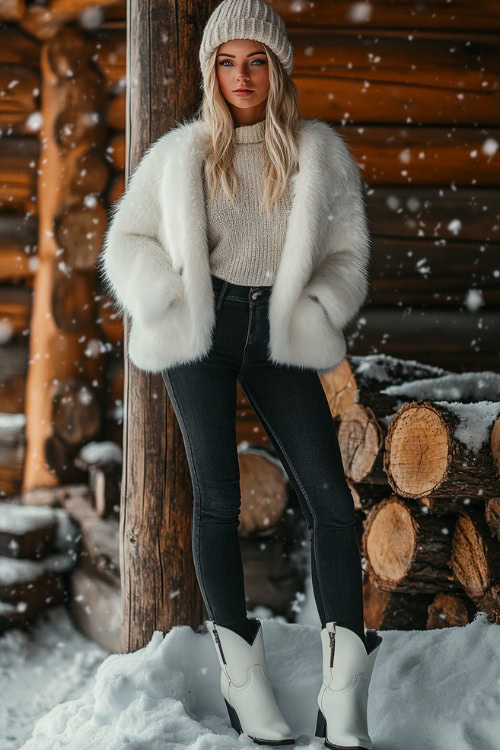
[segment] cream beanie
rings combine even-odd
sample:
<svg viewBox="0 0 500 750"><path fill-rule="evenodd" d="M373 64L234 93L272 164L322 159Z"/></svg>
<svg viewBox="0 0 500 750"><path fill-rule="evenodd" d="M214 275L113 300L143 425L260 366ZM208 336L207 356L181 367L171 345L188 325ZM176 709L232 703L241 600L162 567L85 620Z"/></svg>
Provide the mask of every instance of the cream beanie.
<svg viewBox="0 0 500 750"><path fill-rule="evenodd" d="M291 75L293 64L293 48L287 36L286 24L281 16L264 0L224 0L215 9L209 18L205 26L200 47L199 58L203 78L205 82L205 71L207 62L213 50L224 42L234 39L252 39L267 45L277 56L287 73Z"/></svg>

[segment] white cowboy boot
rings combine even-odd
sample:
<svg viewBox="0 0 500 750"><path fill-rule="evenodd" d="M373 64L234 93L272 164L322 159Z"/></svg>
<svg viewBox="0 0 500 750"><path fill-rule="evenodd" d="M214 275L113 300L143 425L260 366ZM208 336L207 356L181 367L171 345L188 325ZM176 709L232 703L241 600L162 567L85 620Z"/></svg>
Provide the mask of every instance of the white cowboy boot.
<svg viewBox="0 0 500 750"><path fill-rule="evenodd" d="M221 668L220 688L225 701L232 727L240 734L244 732L257 744L279 745L294 744L293 733L277 705L267 670L261 621L252 645L231 629L215 624L211 619L204 622L212 635Z"/></svg>
<svg viewBox="0 0 500 750"><path fill-rule="evenodd" d="M323 674L323 682L317 700L319 708L315 735L319 737L325 737L325 747L344 750L373 750L373 745L368 732L367 713L369 684L382 639L375 629L366 631L367 649L356 632L328 621L321 631Z"/></svg>

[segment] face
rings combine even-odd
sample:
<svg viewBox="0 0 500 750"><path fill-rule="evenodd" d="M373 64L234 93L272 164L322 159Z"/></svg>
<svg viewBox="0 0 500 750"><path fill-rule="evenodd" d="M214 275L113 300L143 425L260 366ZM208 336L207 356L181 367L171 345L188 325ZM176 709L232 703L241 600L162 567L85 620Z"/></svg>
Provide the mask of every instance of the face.
<svg viewBox="0 0 500 750"><path fill-rule="evenodd" d="M244 124L265 118L266 102L269 90L269 67L267 55L261 43L247 39L239 39L226 42L218 47L216 62L216 67L218 82L222 93L227 102L237 124ZM249 93L235 93L240 88L251 89Z"/></svg>

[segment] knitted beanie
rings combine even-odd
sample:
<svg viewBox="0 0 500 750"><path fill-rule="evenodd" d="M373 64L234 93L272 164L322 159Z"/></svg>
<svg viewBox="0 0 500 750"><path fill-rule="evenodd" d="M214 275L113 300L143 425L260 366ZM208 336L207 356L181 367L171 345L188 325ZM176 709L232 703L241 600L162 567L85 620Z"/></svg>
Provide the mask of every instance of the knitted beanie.
<svg viewBox="0 0 500 750"><path fill-rule="evenodd" d="M234 39L252 39L267 45L277 56L287 73L291 75L293 64L293 48L287 36L286 24L281 16L264 0L224 0L215 9L209 18L205 26L199 52L199 58L203 79L205 84L205 73L207 61L215 48L227 41Z"/></svg>

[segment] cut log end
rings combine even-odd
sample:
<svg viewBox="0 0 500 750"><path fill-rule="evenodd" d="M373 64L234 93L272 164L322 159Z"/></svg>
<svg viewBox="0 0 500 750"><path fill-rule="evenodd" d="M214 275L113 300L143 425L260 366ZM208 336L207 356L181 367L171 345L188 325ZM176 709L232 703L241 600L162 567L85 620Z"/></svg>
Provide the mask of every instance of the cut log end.
<svg viewBox="0 0 500 750"><path fill-rule="evenodd" d="M366 537L366 551L372 569L378 580L383 581L390 586L393 581L394 586L407 575L415 555L415 549L417 537L415 524L409 511L404 505L396 501L392 500L380 504L370 524L370 532Z"/></svg>
<svg viewBox="0 0 500 750"><path fill-rule="evenodd" d="M389 428L386 441L386 450L384 456L384 470L393 489L405 497L417 498L436 490L447 476L450 458L450 442L448 429L440 414L429 404L420 404L416 402L411 402L403 407L398 417L394 419Z"/></svg>

